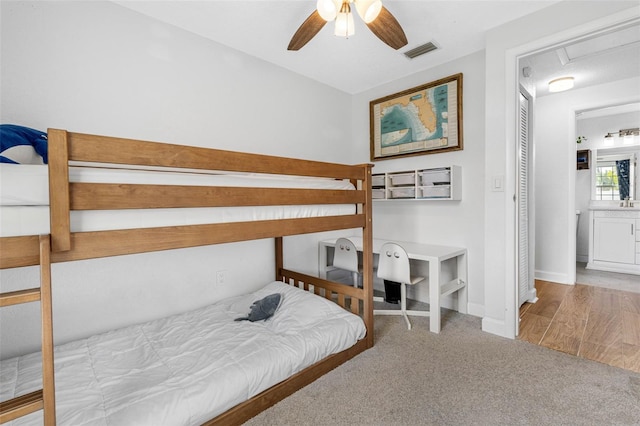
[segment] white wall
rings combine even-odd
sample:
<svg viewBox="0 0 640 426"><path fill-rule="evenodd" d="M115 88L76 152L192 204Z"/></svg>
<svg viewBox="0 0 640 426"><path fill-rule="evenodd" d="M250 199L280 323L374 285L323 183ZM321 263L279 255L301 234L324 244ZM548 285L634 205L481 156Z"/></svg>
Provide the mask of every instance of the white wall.
<svg viewBox="0 0 640 426"><path fill-rule="evenodd" d="M69 130L347 163L369 162L369 100L459 72L464 73L464 151L376 162L376 171L418 168L452 164L463 166L463 194L461 202L434 202L376 205L374 213L375 236L466 246L469 250L470 313L484 315L483 330L512 338L515 328L515 288L513 268L513 212L516 76L516 57L552 43L557 36L568 37L594 28L589 21L608 21L605 17L629 6L629 2L565 2L488 32L485 57L480 53L381 86L353 97L256 59L109 3L97 2L1 2L0 121L39 128L56 127ZM54 265L54 310L57 342L182 310L259 285L273 273L271 240ZM1 311L1 357L37 347L37 305L18 311L16 306ZM313 273L316 268L315 236L291 238L289 265ZM2 272L1 286L4 292L14 283L37 279L34 267ZM492 176L505 176L506 192L491 192L488 185ZM227 270L229 285L221 289L213 286L215 270ZM27 338L12 334L17 322ZM24 321L29 314L33 322Z"/></svg>
<svg viewBox="0 0 640 426"><path fill-rule="evenodd" d="M575 283L575 256L571 254L571 245L575 243L575 215L570 213L579 207L575 205L578 188L576 179L575 192L572 180L590 173L576 172L575 164L576 142L576 112L595 108L599 106L629 103L640 99L640 77L586 88L579 90L572 90L538 98L535 107L535 122L534 126L536 157L535 183L536 187L536 260L535 273L537 279L569 284ZM588 211L583 206L586 219Z"/></svg>
<svg viewBox="0 0 640 426"><path fill-rule="evenodd" d="M0 121L42 129L52 127L75 131L346 163L362 161L351 141L351 96L283 69L108 2L1 2L1 72ZM187 309L261 285L274 277L272 240L251 242L53 265L55 335L56 343ZM1 311L1 357L38 348L38 305L9 307ZM312 273L317 272L316 236L309 236L310 243L301 244L299 237L286 247L288 266ZM37 269L2 270L2 292L37 281ZM227 284L223 289L214 287L217 270L227 270Z"/></svg>
<svg viewBox="0 0 640 426"><path fill-rule="evenodd" d="M483 316L484 292L484 277L483 186L477 184L484 179L484 169L482 159L484 148L484 51L473 54L423 72L406 77L354 96L353 109L353 135L362 162L369 160L369 101L458 73L463 73L463 150L450 152L376 161L373 168L374 173L456 165L462 167L462 201L399 201L374 203L374 238L467 247L468 251L469 271L469 313L478 316ZM418 295L418 300L425 300L427 295Z"/></svg>
<svg viewBox="0 0 640 426"><path fill-rule="evenodd" d="M591 150L591 164L589 170L576 170L576 183L575 187L576 197L576 209L580 210L581 214L578 226L576 249L576 256L578 261L587 262L589 251L588 243L589 235L589 208L592 192L592 181L591 176L596 164L595 154L601 151L622 146L626 147L630 145L623 145L622 141L616 140L614 146L604 146L604 135L610 132L617 132L622 129L640 127L640 111L612 115L584 118L577 117L577 135L585 136L588 140L576 145L576 150ZM639 145L635 145L635 149L640 149Z"/></svg>
<svg viewBox="0 0 640 426"><path fill-rule="evenodd" d="M518 73L517 61L519 57L567 40L639 16L638 7L629 2L614 2L564 1L548 7L537 12L488 31L486 37L486 115L485 138L486 142L485 159L485 189L495 176L505 176L505 192L494 192L485 190L485 251L487 255L485 263L485 315L483 319L483 330L507 337L515 337L517 328L515 250L515 207L513 200L516 182L515 172L516 120L517 79Z"/></svg>

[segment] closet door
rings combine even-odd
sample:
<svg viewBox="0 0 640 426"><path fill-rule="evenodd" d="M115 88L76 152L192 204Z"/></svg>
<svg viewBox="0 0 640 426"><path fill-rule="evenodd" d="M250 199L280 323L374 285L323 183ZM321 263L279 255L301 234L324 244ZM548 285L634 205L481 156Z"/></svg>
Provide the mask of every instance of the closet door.
<svg viewBox="0 0 640 426"><path fill-rule="evenodd" d="M531 154L530 131L531 114L530 97L521 90L519 99L518 148L517 170L518 180L517 210L518 218L518 307L526 301L534 297L534 264L533 260L535 252L533 248L534 238L532 214L533 210L531 185L531 174L533 158Z"/></svg>

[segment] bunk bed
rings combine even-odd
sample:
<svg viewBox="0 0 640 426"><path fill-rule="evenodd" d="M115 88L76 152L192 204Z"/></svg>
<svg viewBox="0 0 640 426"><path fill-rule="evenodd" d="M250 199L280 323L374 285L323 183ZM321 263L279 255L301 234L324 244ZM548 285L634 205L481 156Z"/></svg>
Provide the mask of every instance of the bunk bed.
<svg viewBox="0 0 640 426"><path fill-rule="evenodd" d="M284 327L279 315L291 322L317 308L317 322L325 332L331 332L335 323L326 319L342 318L354 328L361 322L365 331L353 331L352 342L336 344L336 337L329 334L330 348L311 356L295 354L294 359L305 358L307 362L287 369L286 377L248 391L243 401L232 400L233 406L213 409L205 422L202 418L172 419L172 423L240 424L373 345L372 273L371 164L347 165L85 134L49 129L48 134L48 183L49 189L47 234L0 237L0 269L40 265L40 287L0 294L0 307L40 300L42 323L42 387L0 403L0 421L23 420L40 413L45 424L56 424L56 387L62 387L61 401L69 384L56 383L58 372L72 362L73 354L58 361L59 347L54 350L51 290L51 264L97 258L268 238L273 238L275 249L275 280L257 292L217 303L217 316L227 320L227 334L235 334L243 322L233 322L233 316L268 293L279 292L284 295L284 301L276 314L262 325L262 329ZM353 228L361 228L364 242L362 289L286 269L283 249L287 236ZM79 215L101 212L184 210L231 209L233 216L206 214L194 220L182 217L177 224L157 224L145 220L145 227L109 224L105 229L87 229ZM186 175L212 175L214 180L203 183L169 184L154 179L129 182L111 181L107 178L94 183L75 178L77 167L135 170L134 174L179 173ZM300 182L315 179L332 183L349 181L349 188L327 189L312 183L298 184L228 183L227 179L255 177L264 182L264 176ZM177 324L188 324L189 312L150 324L132 326L134 336L141 331L148 335L151 329L171 330ZM135 411L153 410L153 406L142 403ZM198 399L206 406L207 395L203 393ZM127 423L127 418L113 417L120 424ZM312 304L295 306L298 300ZM208 217L211 223L203 223L202 217ZM217 383L202 386L219 388ZM298 205L305 209L289 211ZM183 392L184 387L173 384ZM293 309L284 308L287 302Z"/></svg>

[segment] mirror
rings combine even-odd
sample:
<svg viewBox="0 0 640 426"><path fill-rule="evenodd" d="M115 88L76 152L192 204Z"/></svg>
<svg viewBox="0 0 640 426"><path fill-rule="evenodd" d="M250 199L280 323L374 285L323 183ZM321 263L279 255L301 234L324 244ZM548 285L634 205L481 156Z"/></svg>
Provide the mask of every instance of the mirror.
<svg viewBox="0 0 640 426"><path fill-rule="evenodd" d="M594 152L595 162L592 173L592 200L603 201L610 201L619 202L627 196L633 200L638 200L638 188L637 161L640 154L640 146L633 146L631 147L601 148Z"/></svg>
<svg viewBox="0 0 640 426"><path fill-rule="evenodd" d="M619 206L621 193L619 178L620 173L623 186L622 190L623 198L628 195L630 200L640 201L640 189L639 171L637 167L640 156L640 108L640 101L630 103L598 107L576 113L576 141L577 159L580 160L580 153L584 151L590 152L588 164L585 168L578 162L576 168L576 208L580 209L592 206ZM627 160L627 164L622 165L622 169L618 171L619 163ZM633 205L640 207L639 201ZM582 172L588 168L589 172Z"/></svg>

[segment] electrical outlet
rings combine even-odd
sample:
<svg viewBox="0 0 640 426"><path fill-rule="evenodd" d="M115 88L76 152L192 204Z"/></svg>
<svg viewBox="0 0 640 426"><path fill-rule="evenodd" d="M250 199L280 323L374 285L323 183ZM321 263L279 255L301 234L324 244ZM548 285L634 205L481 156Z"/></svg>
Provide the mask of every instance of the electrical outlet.
<svg viewBox="0 0 640 426"><path fill-rule="evenodd" d="M226 271L222 270L224 271L217 271L216 274L216 284L219 285L224 285L226 281Z"/></svg>

